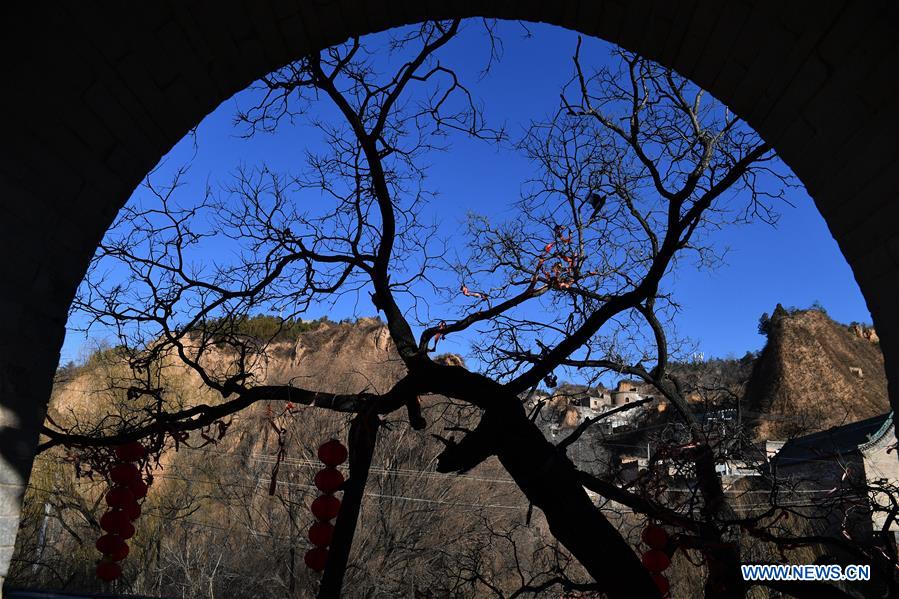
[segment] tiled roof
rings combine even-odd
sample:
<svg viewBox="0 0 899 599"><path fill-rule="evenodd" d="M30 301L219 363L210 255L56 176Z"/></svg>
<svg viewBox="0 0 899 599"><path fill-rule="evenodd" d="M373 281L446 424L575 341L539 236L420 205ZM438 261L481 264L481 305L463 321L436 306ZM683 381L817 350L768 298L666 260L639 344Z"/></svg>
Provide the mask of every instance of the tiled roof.
<svg viewBox="0 0 899 599"><path fill-rule="evenodd" d="M863 420L836 427L787 441L775 457L774 461L786 464L798 462L826 459L857 451L862 447L877 441L892 428L892 411L884 414Z"/></svg>

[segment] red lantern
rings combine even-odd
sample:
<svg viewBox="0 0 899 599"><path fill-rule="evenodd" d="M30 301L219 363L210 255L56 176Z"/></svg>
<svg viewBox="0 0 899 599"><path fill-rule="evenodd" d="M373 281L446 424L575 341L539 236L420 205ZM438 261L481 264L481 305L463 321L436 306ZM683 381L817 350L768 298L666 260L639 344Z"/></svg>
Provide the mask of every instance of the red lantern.
<svg viewBox="0 0 899 599"><path fill-rule="evenodd" d="M127 486L140 479L140 472L135 464L125 463L120 463L113 466L109 471L110 479L115 483L120 485Z"/></svg>
<svg viewBox="0 0 899 599"><path fill-rule="evenodd" d="M113 508L122 508L135 502L134 496L131 490L126 487L120 486L115 486L106 495L106 501L109 506Z"/></svg>
<svg viewBox="0 0 899 599"><path fill-rule="evenodd" d="M96 543L96 548L104 554L104 559L97 565L97 576L106 581L114 580L121 575L122 569L116 562L123 560L129 555L130 549L125 540L133 537L136 531L134 526L131 522L141 516L141 506L136 500L147 496L147 484L143 481L140 470L133 462L143 458L146 452L142 445L136 442L120 446L115 449L117 457L122 461L113 465L109 470L109 478L115 484L106 494L105 499L110 508L100 519L100 527L109 533L99 538Z"/></svg>
<svg viewBox="0 0 899 599"><path fill-rule="evenodd" d="M316 522L309 528L308 537L312 544L321 547L327 547L331 542L334 530L334 526L327 522Z"/></svg>
<svg viewBox="0 0 899 599"><path fill-rule="evenodd" d="M128 544L123 541L121 545L117 551L108 553L106 556L109 559L116 562L121 561L127 557L130 551Z"/></svg>
<svg viewBox="0 0 899 599"><path fill-rule="evenodd" d="M661 572L670 566L670 559L665 552L657 549L652 549L643 554L642 559L643 564L649 572L657 573Z"/></svg>
<svg viewBox="0 0 899 599"><path fill-rule="evenodd" d="M106 534L97 539L95 546L100 553L107 554L114 554L120 550L123 545L126 545L124 541L120 536L112 534Z"/></svg>
<svg viewBox="0 0 899 599"><path fill-rule="evenodd" d="M319 459L328 466L338 466L346 461L348 454L347 449L337 439L331 439L319 447L318 452Z"/></svg>
<svg viewBox="0 0 899 599"><path fill-rule="evenodd" d="M135 501L133 501L129 504L125 505L121 508L132 522L135 520L141 515L142 511L141 506Z"/></svg>
<svg viewBox="0 0 899 599"><path fill-rule="evenodd" d="M641 537L643 542L653 549L664 549L668 542L669 537L666 531L658 525L651 524L643 530Z"/></svg>
<svg viewBox="0 0 899 599"><path fill-rule="evenodd" d="M142 479L138 478L127 485L133 494L135 499L142 499L146 497L148 489L147 483L144 483Z"/></svg>
<svg viewBox="0 0 899 599"><path fill-rule="evenodd" d="M103 515L100 520L100 524L101 528L109 533L118 534L121 529L126 526L131 526L127 514L120 510L110 510Z"/></svg>
<svg viewBox="0 0 899 599"><path fill-rule="evenodd" d="M114 562L102 561L97 565L96 572L97 577L107 582L113 581L121 576L122 572L121 566Z"/></svg>
<svg viewBox="0 0 899 599"><path fill-rule="evenodd" d="M670 584L668 580L664 575L656 573L652 573L651 577L656 585L661 595L663 596L667 595L670 589Z"/></svg>
<svg viewBox="0 0 899 599"><path fill-rule="evenodd" d="M146 455L146 451L142 444L136 441L119 446L115 448L116 457L124 462L135 462L140 460Z"/></svg>
<svg viewBox="0 0 899 599"><path fill-rule="evenodd" d="M318 472L313 479L316 487L325 493L333 493L337 491L340 486L344 481L344 476L339 471L332 467L328 467Z"/></svg>
<svg viewBox="0 0 899 599"><path fill-rule="evenodd" d="M324 570L327 562L328 554L328 549L321 547L315 547L306 552L304 557L304 561L308 567L314 571L319 572Z"/></svg>
<svg viewBox="0 0 899 599"><path fill-rule="evenodd" d="M339 499L331 495L325 495L317 498L311 504L310 508L314 516L321 521L326 521L335 518L338 514L341 503Z"/></svg>
<svg viewBox="0 0 899 599"><path fill-rule="evenodd" d="M128 522L115 532L124 539L129 539L133 537L136 532L135 527L129 522Z"/></svg>

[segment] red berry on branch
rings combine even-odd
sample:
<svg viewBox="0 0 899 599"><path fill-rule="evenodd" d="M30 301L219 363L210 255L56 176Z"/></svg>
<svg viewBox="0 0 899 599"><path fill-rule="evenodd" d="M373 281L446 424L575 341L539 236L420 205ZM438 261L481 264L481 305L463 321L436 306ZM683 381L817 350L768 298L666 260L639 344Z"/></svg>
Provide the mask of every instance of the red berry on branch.
<svg viewBox="0 0 899 599"><path fill-rule="evenodd" d="M338 514L341 503L339 499L330 495L325 495L317 498L311 504L310 508L314 516L321 521L326 521L335 518Z"/></svg>
<svg viewBox="0 0 899 599"><path fill-rule="evenodd" d="M345 462L348 455L347 449L337 439L331 439L319 447L318 452L319 459L328 466L336 466Z"/></svg>
<svg viewBox="0 0 899 599"><path fill-rule="evenodd" d="M140 479L141 477L139 469L134 464L128 463L118 463L111 468L109 472L110 478L114 483L121 485L129 485L133 482Z"/></svg>
<svg viewBox="0 0 899 599"><path fill-rule="evenodd" d="M333 536L334 526L327 522L315 522L310 528L308 532L308 537L312 544L317 546L324 547L330 545Z"/></svg>
<svg viewBox="0 0 899 599"><path fill-rule="evenodd" d="M314 571L319 572L324 571L328 557L328 549L321 547L315 547L306 552L304 557L304 561L308 567Z"/></svg>
<svg viewBox="0 0 899 599"><path fill-rule="evenodd" d="M122 545L127 545L120 536L112 534L105 534L97 539L95 546L100 553L107 554L113 554L120 550Z"/></svg>
<svg viewBox="0 0 899 599"><path fill-rule="evenodd" d="M670 559L666 553L657 549L651 549L642 555L642 562L648 571L655 573L659 573L669 567L670 563Z"/></svg>
<svg viewBox="0 0 899 599"><path fill-rule="evenodd" d="M109 491L106 495L106 503L113 508L123 508L135 502L134 496L132 492L129 488L122 486L116 486L109 490Z"/></svg>
<svg viewBox="0 0 899 599"><path fill-rule="evenodd" d="M669 538L668 534L664 529L659 526L651 524L644 529L641 535L643 542L653 549L663 549L667 545Z"/></svg>
<svg viewBox="0 0 899 599"><path fill-rule="evenodd" d="M322 491L326 493L333 493L337 491L340 486L344 481L344 476L336 469L331 466L320 471L315 475L314 480L315 486Z"/></svg>
<svg viewBox="0 0 899 599"><path fill-rule="evenodd" d="M96 574L98 578L107 582L113 581L121 576L122 572L121 566L114 562L101 561L96 568Z"/></svg>

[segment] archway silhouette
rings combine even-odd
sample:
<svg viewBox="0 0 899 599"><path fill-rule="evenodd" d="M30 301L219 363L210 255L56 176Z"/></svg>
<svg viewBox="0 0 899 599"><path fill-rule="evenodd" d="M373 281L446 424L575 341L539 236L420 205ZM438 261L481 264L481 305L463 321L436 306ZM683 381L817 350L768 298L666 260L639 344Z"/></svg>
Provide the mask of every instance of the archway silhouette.
<svg viewBox="0 0 899 599"><path fill-rule="evenodd" d="M879 334L894 408L899 407L899 312L896 308L899 247L899 80L894 76L899 59L899 8L888 2L841 3L690 0L501 0L418 2L379 0L278 0L259 2L199 1L170 3L24 4L4 7L3 69L6 86L0 102L6 119L0 164L0 290L0 579L5 575L17 528L19 510L63 337L68 307L97 244L116 213L148 170L213 108L263 75L305 53L359 35L432 18L481 16L544 22L602 38L676 69L734 109L767 140L806 186L855 274Z"/></svg>

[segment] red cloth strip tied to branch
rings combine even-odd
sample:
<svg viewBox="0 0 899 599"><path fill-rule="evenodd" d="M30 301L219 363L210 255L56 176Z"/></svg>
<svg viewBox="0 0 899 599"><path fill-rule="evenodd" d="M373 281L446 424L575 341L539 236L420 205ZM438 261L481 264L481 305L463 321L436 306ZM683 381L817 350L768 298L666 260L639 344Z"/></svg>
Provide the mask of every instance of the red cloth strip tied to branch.
<svg viewBox="0 0 899 599"><path fill-rule="evenodd" d="M348 456L348 452L345 446L336 439L331 439L319 447L318 458L327 466L315 474L314 484L323 493L313 501L310 508L317 521L309 529L308 536L313 547L307 551L304 557L304 561L309 568L316 572L324 571L328 557L328 548L333 537L334 527L330 521L337 516L342 502L333 494L339 491L344 481L344 476L336 467L345 462Z"/></svg>

